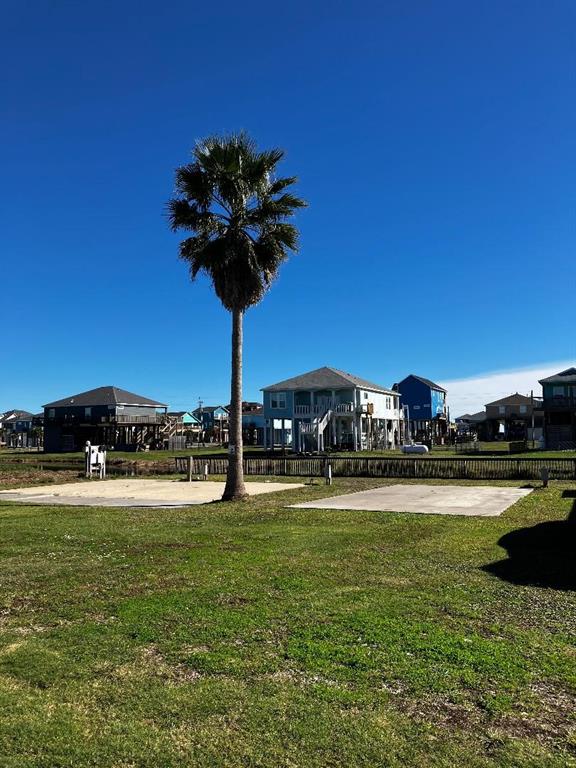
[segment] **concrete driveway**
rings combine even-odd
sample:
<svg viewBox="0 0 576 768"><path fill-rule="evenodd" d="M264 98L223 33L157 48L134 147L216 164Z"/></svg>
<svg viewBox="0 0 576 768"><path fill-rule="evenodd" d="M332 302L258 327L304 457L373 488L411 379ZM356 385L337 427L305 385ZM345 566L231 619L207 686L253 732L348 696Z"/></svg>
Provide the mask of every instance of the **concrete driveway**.
<svg viewBox="0 0 576 768"><path fill-rule="evenodd" d="M38 486L0 491L0 501L13 501L31 504L126 507L177 507L207 503L221 499L226 483L209 481L187 482L176 480L162 480L134 478L130 479L98 480L56 485ZM254 495L302 487L302 484L270 482L246 482L247 493Z"/></svg>
<svg viewBox="0 0 576 768"><path fill-rule="evenodd" d="M442 514L472 516L498 516L510 506L531 492L531 489L489 486L427 485L409 484L389 486L293 505L298 508L407 512L423 514Z"/></svg>

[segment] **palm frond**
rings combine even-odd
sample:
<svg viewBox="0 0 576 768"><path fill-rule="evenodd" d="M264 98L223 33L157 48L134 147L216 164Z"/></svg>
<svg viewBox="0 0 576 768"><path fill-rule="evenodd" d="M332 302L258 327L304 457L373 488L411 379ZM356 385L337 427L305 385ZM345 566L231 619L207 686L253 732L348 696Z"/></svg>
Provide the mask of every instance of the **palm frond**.
<svg viewBox="0 0 576 768"><path fill-rule="evenodd" d="M174 231L182 229L194 233L180 244L180 257L188 263L192 280L203 272L211 279L216 293L226 308L243 310L259 301L276 276L280 266L290 251L296 251L298 246L298 232L295 226L287 221L297 210L306 206L306 202L288 189L296 182L296 177L275 178L276 166L284 156L284 150L274 149L258 152L254 140L242 132L226 136L211 136L197 143L193 151L193 162L176 170L176 197L167 204L169 224Z"/></svg>
<svg viewBox="0 0 576 768"><path fill-rule="evenodd" d="M293 185L298 181L297 177L290 177L280 178L276 179L270 183L267 190L267 194L272 196L278 194L288 187Z"/></svg>
<svg viewBox="0 0 576 768"><path fill-rule="evenodd" d="M200 208L208 208L210 204L213 192L213 184L209 175L204 172L201 166L197 163L193 163L188 165L177 168L175 176L175 188L177 193L188 200L193 200Z"/></svg>

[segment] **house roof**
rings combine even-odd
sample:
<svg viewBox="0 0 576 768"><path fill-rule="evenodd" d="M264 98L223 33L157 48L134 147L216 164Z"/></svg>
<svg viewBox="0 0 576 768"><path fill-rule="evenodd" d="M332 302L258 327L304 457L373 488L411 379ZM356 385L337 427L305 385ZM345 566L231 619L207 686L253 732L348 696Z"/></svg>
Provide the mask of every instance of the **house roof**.
<svg viewBox="0 0 576 768"><path fill-rule="evenodd" d="M465 414L456 418L455 421L460 421L481 422L486 420L486 411L482 411L472 414Z"/></svg>
<svg viewBox="0 0 576 768"><path fill-rule="evenodd" d="M31 420L35 416L30 412L19 410L10 410L3 414L1 420L5 423L11 421Z"/></svg>
<svg viewBox="0 0 576 768"><path fill-rule="evenodd" d="M498 400L486 404L486 407L491 406L508 405L512 406L519 405L528 405L532 404L533 400L528 396L523 395L516 392L516 393L506 396ZM534 399L534 404L537 404L537 398Z"/></svg>
<svg viewBox="0 0 576 768"><path fill-rule="evenodd" d="M199 425L200 421L198 417L192 412L188 411L181 411L173 412L168 411L166 415L173 420L182 420L182 422L194 425Z"/></svg>
<svg viewBox="0 0 576 768"><path fill-rule="evenodd" d="M395 386L399 386L405 381L410 378L416 379L430 388L446 393L447 393L447 390L430 380L426 378L412 374L410 374L407 376Z"/></svg>
<svg viewBox="0 0 576 768"><path fill-rule="evenodd" d="M257 408L252 408L247 410L243 410L242 413L243 416L255 416L262 415L264 411L263 406L261 405Z"/></svg>
<svg viewBox="0 0 576 768"><path fill-rule="evenodd" d="M151 406L152 407L167 407L166 404L121 389L114 386L105 386L90 390L59 400L44 405L43 408L54 407L79 406L114 405Z"/></svg>
<svg viewBox="0 0 576 768"><path fill-rule="evenodd" d="M306 389L340 389L344 387L357 387L383 393L395 394L390 389L337 369L325 366L263 388L262 391L276 391Z"/></svg>
<svg viewBox="0 0 576 768"><path fill-rule="evenodd" d="M201 408L197 408L193 411L193 415L197 415L202 412L206 413L210 413L214 412L219 409L228 410L227 406L219 405L214 406L202 406Z"/></svg>
<svg viewBox="0 0 576 768"><path fill-rule="evenodd" d="M548 383L569 384L576 384L576 367L571 367L559 373L549 377L539 380L540 384Z"/></svg>

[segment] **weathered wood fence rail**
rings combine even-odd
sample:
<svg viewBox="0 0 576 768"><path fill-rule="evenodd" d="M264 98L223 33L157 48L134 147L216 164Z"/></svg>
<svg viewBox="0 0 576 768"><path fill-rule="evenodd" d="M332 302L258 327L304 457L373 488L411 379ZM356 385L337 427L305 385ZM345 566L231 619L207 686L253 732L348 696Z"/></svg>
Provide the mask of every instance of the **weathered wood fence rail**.
<svg viewBox="0 0 576 768"><path fill-rule="evenodd" d="M431 479L540 480L542 467L548 469L550 479L576 480L576 459L564 458L460 458L343 457L275 457L271 458L244 458L244 471L246 475L261 475L312 477L320 477L325 475L327 464L331 465L333 477L353 477L412 478ZM226 473L229 458L176 457L176 471L196 475L203 475L206 465L210 475L221 475Z"/></svg>

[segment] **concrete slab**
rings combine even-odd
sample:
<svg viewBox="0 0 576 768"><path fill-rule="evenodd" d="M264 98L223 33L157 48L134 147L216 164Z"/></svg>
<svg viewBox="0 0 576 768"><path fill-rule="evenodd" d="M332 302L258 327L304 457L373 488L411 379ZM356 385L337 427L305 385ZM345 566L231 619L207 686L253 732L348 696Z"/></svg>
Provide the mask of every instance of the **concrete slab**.
<svg viewBox="0 0 576 768"><path fill-rule="evenodd" d="M0 492L0 501L13 501L30 504L126 507L177 507L207 503L221 499L225 486L224 482L201 481L188 483L177 480L164 480L131 478L41 486L4 490ZM247 482L246 486L248 494L255 495L302 487L303 484L270 482Z"/></svg>
<svg viewBox="0 0 576 768"><path fill-rule="evenodd" d="M424 514L442 514L472 516L498 516L510 506L531 492L531 489L507 487L483 486L432 485L405 484L389 486L293 505L298 508L335 509L350 510L408 512Z"/></svg>

